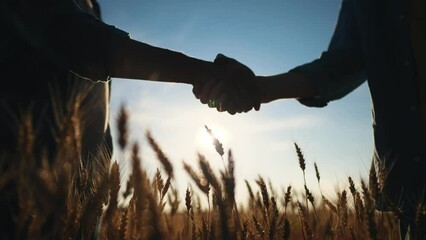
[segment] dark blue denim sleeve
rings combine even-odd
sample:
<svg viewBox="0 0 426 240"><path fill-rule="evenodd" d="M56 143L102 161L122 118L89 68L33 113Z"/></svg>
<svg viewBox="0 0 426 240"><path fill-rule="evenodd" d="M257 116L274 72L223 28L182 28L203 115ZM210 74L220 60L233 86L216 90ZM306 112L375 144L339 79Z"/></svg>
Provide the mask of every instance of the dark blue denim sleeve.
<svg viewBox="0 0 426 240"><path fill-rule="evenodd" d="M1 14L1 21L7 28L6 33L15 35L37 50L43 56L53 64L70 71L78 76L95 81L106 81L110 79L111 59L111 54L116 46L124 39L128 38L128 34L112 26L105 24L91 15L83 12L73 0L48 0L42 1L22 0L19 5L13 0L0 0Z"/></svg>
<svg viewBox="0 0 426 240"><path fill-rule="evenodd" d="M340 99L362 84L366 79L361 42L355 14L352 4L352 0L343 0L339 15L338 21L333 35L327 51L323 52L319 59L317 59L312 62L297 67L289 71L302 73L312 81L319 94L314 97L297 99L304 105L312 107L323 107L333 100Z"/></svg>

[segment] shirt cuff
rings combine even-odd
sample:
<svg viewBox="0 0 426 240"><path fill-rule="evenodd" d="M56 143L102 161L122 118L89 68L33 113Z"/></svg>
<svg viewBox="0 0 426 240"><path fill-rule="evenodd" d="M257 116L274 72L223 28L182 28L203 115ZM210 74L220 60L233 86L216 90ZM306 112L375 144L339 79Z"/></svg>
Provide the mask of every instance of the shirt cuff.
<svg viewBox="0 0 426 240"><path fill-rule="evenodd" d="M327 106L328 102L330 102L329 95L329 85L330 79L329 74L325 72L320 59L317 59L312 62L302 65L290 70L289 72L295 72L303 75L309 79L313 83L315 90L316 88L317 95L312 97L308 97L298 98L297 100L302 104L309 107L323 107Z"/></svg>

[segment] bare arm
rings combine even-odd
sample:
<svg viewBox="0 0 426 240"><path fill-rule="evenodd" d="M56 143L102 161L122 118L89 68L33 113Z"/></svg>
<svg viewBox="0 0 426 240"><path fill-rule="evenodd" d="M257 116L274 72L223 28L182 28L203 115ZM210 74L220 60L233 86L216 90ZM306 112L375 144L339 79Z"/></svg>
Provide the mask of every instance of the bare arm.
<svg viewBox="0 0 426 240"><path fill-rule="evenodd" d="M116 47L112 58L113 62L110 69L112 77L135 79L140 79L157 81L183 83L193 84L197 81L210 79L214 72L214 63L190 57L181 53L161 48L156 47L130 39L126 39Z"/></svg>
<svg viewBox="0 0 426 240"><path fill-rule="evenodd" d="M316 96L318 91L312 82L306 77L303 74L295 72L290 72L272 76L257 76L256 80L260 96L261 103L267 103L278 99L299 98L311 97Z"/></svg>

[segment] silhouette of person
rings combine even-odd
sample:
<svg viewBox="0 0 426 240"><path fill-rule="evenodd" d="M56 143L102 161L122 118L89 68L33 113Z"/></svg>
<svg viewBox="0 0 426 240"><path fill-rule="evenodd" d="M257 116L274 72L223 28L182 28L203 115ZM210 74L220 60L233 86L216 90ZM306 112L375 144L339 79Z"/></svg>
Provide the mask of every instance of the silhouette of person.
<svg viewBox="0 0 426 240"><path fill-rule="evenodd" d="M174 82L191 84L220 76L225 79L228 74L235 74L226 66L222 66L187 56L181 53L148 45L131 39L127 33L100 21L95 15L100 16L99 8L94 0L80 0L78 5L72 0L44 1L40 2L1 0L1 26L5 29L2 35L0 65L4 82L0 90L1 118L0 127L4 128L0 133L1 149L13 149L16 144L13 130L7 126L14 124L14 119L19 112L30 109L33 116L35 127L40 136L37 140L48 142L52 140L50 134L44 130L55 125L48 118L54 115L52 111L52 99L67 103L78 94L85 91L83 102L88 107L83 129L90 129L90 135L83 134L84 157L93 152L99 142L103 141L108 133L108 109L109 87L107 82L113 77L117 78L138 79L166 82Z"/></svg>
<svg viewBox="0 0 426 240"><path fill-rule="evenodd" d="M3 79L0 94L0 174L6 172L11 164L8 160L11 154L18 154L21 150L18 145L19 122L27 113L32 120L31 124L34 129L35 142L32 150L39 160L47 154L47 158L51 160L55 156L57 136L63 119L76 111L81 122L78 124L81 141L81 158L84 164L88 164L92 161L100 161L99 154L111 154L112 146L108 123L109 113L109 81L112 77L117 78L138 79L165 82L172 82L192 84L196 82L218 77L231 79L235 78L234 69L191 57L171 50L159 48L131 39L128 33L100 21L100 9L95 0L49 0L41 1L19 0L0 0L0 25L2 29L0 40L0 71ZM0 189L0 209L2 213L0 225L0 238L13 236L14 230L13 216L17 207L16 195L12 183ZM100 164L103 172L107 172L108 161Z"/></svg>
<svg viewBox="0 0 426 240"><path fill-rule="evenodd" d="M296 67L288 72L272 76L245 75L246 79L255 79L256 87L246 87L242 79L234 81L242 89L252 92L253 99L258 105L285 98L295 98L301 103L310 107L324 107L331 101L342 98L367 80L372 99L374 140L375 147L372 164L380 182L375 204L378 210L402 212L400 219L400 228L401 238L409 235L415 239L426 239L424 215L422 220L416 219L419 207L425 208L426 180L424 176L426 172L426 23L426 2L422 0L361 1L357 0L343 0L336 27L328 48L319 58L309 63ZM219 102L220 111L243 112L246 106L237 106L226 98L228 82L226 84L219 81L214 84L200 83L194 86L194 94L204 103L209 100ZM234 66L241 65L238 61L221 55L216 61Z"/></svg>

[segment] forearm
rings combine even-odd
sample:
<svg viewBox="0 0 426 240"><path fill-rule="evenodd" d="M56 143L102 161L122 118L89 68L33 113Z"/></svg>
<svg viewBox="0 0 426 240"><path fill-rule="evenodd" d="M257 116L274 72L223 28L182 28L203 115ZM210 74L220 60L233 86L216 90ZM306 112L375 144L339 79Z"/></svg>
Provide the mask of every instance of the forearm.
<svg viewBox="0 0 426 240"><path fill-rule="evenodd" d="M115 50L115 51L112 55L111 73L113 77L133 79L140 79L156 81L183 83L193 84L195 82L201 80L205 80L211 77L214 71L214 67L213 63L190 57L181 53L156 47L130 39L125 39Z"/></svg>
<svg viewBox="0 0 426 240"><path fill-rule="evenodd" d="M267 103L278 99L299 98L311 97L316 96L318 91L312 82L306 77L303 74L295 72L290 72L272 76L257 76L256 79L260 94L261 98L261 103Z"/></svg>

